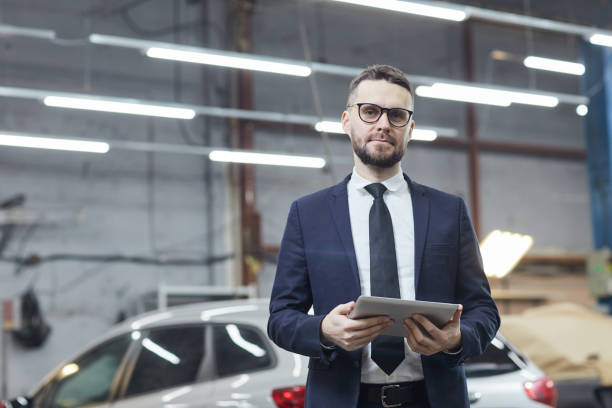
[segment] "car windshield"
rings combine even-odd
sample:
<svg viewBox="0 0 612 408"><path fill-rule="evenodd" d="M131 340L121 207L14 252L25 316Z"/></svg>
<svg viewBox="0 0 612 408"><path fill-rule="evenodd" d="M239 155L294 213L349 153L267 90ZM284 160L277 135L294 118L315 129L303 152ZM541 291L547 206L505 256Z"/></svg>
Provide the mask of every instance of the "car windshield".
<svg viewBox="0 0 612 408"><path fill-rule="evenodd" d="M526 365L523 358L499 338L494 338L483 354L466 360L464 365L467 377L479 377L502 374L517 371Z"/></svg>

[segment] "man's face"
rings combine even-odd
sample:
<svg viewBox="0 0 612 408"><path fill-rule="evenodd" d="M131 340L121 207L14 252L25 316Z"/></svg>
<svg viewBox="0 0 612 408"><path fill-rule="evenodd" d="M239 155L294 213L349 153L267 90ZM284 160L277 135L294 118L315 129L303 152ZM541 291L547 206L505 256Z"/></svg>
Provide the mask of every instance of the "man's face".
<svg viewBox="0 0 612 408"><path fill-rule="evenodd" d="M349 135L355 154L363 164L384 168L390 168L400 161L405 152L407 144L411 137L414 124L412 120L404 127L396 127L390 124L386 111L375 123L366 123L360 119L356 103L372 103L384 108L402 108L412 110L412 99L408 90L399 85L382 80L366 80L361 82L355 90L354 95L351 101L352 106L345 111L342 116L342 123L344 131Z"/></svg>

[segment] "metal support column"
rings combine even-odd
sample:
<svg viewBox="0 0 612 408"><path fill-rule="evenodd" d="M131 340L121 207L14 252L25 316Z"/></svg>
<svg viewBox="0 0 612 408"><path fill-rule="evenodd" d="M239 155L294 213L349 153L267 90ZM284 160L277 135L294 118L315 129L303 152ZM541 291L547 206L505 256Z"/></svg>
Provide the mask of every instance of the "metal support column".
<svg viewBox="0 0 612 408"><path fill-rule="evenodd" d="M242 285L252 285L256 283L256 277L261 269L263 255L260 231L260 216L256 209L255 194L255 165L242 164L239 169L241 214L242 266ZM238 51L248 53L252 52L252 26L253 0L242 0L235 3L234 14L234 25L236 43ZM241 70L238 74L238 101L240 109L250 110L254 109L253 82L253 71ZM254 123L242 121L239 124L239 149L244 150L252 150L254 146Z"/></svg>
<svg viewBox="0 0 612 408"><path fill-rule="evenodd" d="M479 166L479 150L477 130L476 106L470 102L467 106L467 128L468 150L468 163L470 195L471 203L471 218L477 238L480 238L480 196L479 183L480 179ZM468 19L463 26L463 42L465 53L465 71L467 81L474 82L473 50L472 29L472 23Z"/></svg>
<svg viewBox="0 0 612 408"><path fill-rule="evenodd" d="M583 43L583 53L586 71L582 81L585 94L590 97L589 113L585 118L585 137L591 201L592 221L595 249L600 249L605 246L612 249L612 168L611 164L612 148L611 138L612 134L612 78L612 49L604 47Z"/></svg>
<svg viewBox="0 0 612 408"><path fill-rule="evenodd" d="M586 71L582 79L583 91L590 99L589 111L585 119L585 136L591 203L591 210L594 244L595 249L599 250L605 247L612 248L612 145L612 84L612 49L589 44L583 41L582 48ZM612 315L612 289L608 283L607 290L592 292L598 299L599 304L607 308ZM596 275L601 275L606 269L604 263Z"/></svg>

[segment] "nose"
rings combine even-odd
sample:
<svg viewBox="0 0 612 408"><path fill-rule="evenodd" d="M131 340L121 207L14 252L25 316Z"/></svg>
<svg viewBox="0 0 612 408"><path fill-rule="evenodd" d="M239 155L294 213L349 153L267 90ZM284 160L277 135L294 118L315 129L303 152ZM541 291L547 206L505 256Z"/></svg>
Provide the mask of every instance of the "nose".
<svg viewBox="0 0 612 408"><path fill-rule="evenodd" d="M377 122L377 128L380 129L386 129L390 128L390 123L388 117L388 111L383 111Z"/></svg>

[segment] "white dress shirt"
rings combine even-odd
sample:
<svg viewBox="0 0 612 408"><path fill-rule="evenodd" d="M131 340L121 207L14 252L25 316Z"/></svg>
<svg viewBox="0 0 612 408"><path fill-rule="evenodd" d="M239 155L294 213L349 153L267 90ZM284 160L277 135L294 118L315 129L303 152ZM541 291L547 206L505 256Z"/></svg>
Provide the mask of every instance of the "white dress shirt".
<svg viewBox="0 0 612 408"><path fill-rule="evenodd" d="M396 252L400 291L401 299L415 300L414 247L414 223L411 196L407 183L400 169L396 175L382 182L388 190L383 194L383 199L389 210L392 219ZM354 168L352 175L347 187L351 228L359 273L362 295L371 296L370 279L369 217L370 210L374 199L363 187L373 183L361 177ZM362 359L361 383L393 383L409 381L417 381L423 379L423 371L420 356L409 348L408 343L404 341L406 357L391 375L387 375L371 358L371 344L364 348Z"/></svg>

